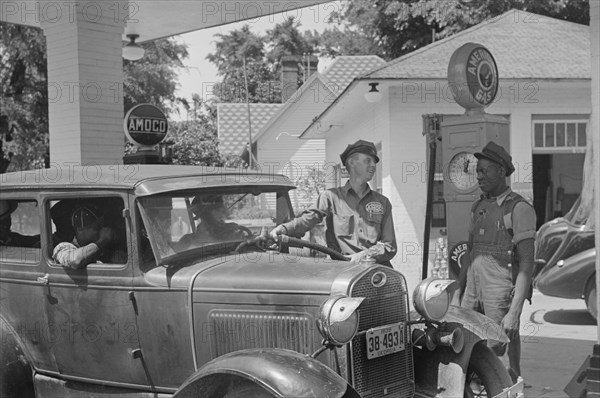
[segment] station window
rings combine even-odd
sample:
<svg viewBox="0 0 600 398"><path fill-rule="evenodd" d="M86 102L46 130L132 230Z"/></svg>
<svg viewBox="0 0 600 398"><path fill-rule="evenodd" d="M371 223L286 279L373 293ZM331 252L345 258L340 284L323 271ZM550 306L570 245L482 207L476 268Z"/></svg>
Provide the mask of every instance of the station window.
<svg viewBox="0 0 600 398"><path fill-rule="evenodd" d="M36 200L7 200L0 200L0 261L8 263L39 264L41 258L40 243L40 219L38 205Z"/></svg>
<svg viewBox="0 0 600 398"><path fill-rule="evenodd" d="M533 152L536 153L584 153L587 142L587 137L588 119L562 118L551 119L541 119L532 121L533 140Z"/></svg>

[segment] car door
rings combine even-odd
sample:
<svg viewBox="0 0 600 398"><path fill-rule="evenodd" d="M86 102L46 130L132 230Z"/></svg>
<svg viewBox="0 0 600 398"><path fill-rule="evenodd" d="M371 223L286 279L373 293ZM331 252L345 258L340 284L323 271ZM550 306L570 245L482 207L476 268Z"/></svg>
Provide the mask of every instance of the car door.
<svg viewBox="0 0 600 398"><path fill-rule="evenodd" d="M87 379L105 384L124 383L147 385L144 369L136 353L139 347L135 314L135 303L132 296L132 257L130 228L127 215L127 193L101 192L84 195L74 192L70 195L62 194L49 195L45 200L44 205L51 223L54 242L49 242L47 255L48 279L48 299L46 307L48 321L58 335L51 349L60 375ZM104 223L114 228L119 247L124 248L127 254L122 263L92 263L81 269L72 269L57 263L52 255L52 248L60 241L69 241L75 230L67 231L72 213L77 207L93 201L105 208ZM59 211L51 212L55 206L63 207Z"/></svg>
<svg viewBox="0 0 600 398"><path fill-rule="evenodd" d="M35 368L53 371L56 370L51 353L51 349L55 336L48 326L46 314L44 310L46 301L45 268L40 246L42 226L41 207L39 197L36 191L16 192L3 191L0 201L3 209L0 222L2 230L0 234L0 317L6 325L16 333L23 345L24 350Z"/></svg>

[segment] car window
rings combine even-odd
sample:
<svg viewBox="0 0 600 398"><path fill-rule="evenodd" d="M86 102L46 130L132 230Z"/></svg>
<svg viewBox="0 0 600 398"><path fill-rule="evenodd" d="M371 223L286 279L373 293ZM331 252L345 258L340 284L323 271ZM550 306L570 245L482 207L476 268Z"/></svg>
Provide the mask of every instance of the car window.
<svg viewBox="0 0 600 398"><path fill-rule="evenodd" d="M87 244L94 243L99 239L100 230L109 228L111 238L109 243L103 248L101 258L95 263L100 264L125 264L129 255L128 251L126 222L123 216L124 202L121 197L109 197L71 198L57 199L49 201L49 211L51 222L51 244L48 255L55 262L59 261L55 258L56 252L56 247L65 242L72 244L69 248L78 248ZM82 228L89 217L97 219L99 223L98 232L89 237L83 236ZM80 217L81 213L85 216L83 221ZM83 214L80 209L87 209Z"/></svg>
<svg viewBox="0 0 600 398"><path fill-rule="evenodd" d="M41 255L40 246L40 220L38 204L36 200L0 200L0 248L1 254L0 261L31 264L35 264L39 263Z"/></svg>
<svg viewBox="0 0 600 398"><path fill-rule="evenodd" d="M147 235L158 260L192 250L220 246L225 251L234 249L236 244L260 233L263 227L268 231L279 223L289 220L291 212L287 192L263 192L258 187L249 187L244 189L238 188L236 192L226 191L222 192L201 190L190 192L175 192L171 194L141 198L140 209L144 222L139 233L140 236Z"/></svg>

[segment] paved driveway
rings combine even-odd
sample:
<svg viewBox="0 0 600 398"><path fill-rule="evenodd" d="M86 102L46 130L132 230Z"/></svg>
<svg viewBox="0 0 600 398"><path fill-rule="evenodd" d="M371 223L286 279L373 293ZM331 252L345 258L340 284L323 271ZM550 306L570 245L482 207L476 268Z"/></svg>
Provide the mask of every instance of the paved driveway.
<svg viewBox="0 0 600 398"><path fill-rule="evenodd" d="M522 349L522 356L521 365L526 385L525 392L527 398L566 398L567 396L563 389L573 377L587 356L592 354L594 345L597 340L597 328L595 320L587 313L583 300L570 300L544 296L535 290L531 306L526 302L521 319Z"/></svg>

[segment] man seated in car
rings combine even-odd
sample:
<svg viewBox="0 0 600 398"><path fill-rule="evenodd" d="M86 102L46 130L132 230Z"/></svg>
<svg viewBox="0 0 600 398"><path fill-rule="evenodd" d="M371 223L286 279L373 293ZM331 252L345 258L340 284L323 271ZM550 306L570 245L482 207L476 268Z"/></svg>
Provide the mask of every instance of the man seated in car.
<svg viewBox="0 0 600 398"><path fill-rule="evenodd" d="M228 216L228 210L224 203L222 195L198 195L193 200L191 204L191 210L194 214L194 220L201 220L194 232L183 236L178 243L183 246L194 244L197 245L207 242L212 242L244 240L252 236L252 232L247 228L238 224L225 222Z"/></svg>
<svg viewBox="0 0 600 398"><path fill-rule="evenodd" d="M11 215L17 207L17 203L14 201L4 200L0 200L0 246L27 247L33 247L40 248L40 235L29 236L20 234L11 230L12 226L12 220Z"/></svg>
<svg viewBox="0 0 600 398"><path fill-rule="evenodd" d="M104 210L95 204L83 202L73 212L71 218L71 223L75 231L75 238L70 242L61 242L54 248L53 255L54 260L63 266L75 269L85 268L88 264L95 262L123 264L127 261L127 251L111 248L115 242L115 234L114 229L104 226Z"/></svg>
<svg viewBox="0 0 600 398"><path fill-rule="evenodd" d="M50 210L51 219L54 225L54 230L52 237L53 248L61 242L69 242L73 240L75 234L71 219L72 208L77 207L78 199L65 199L59 201L52 206Z"/></svg>

